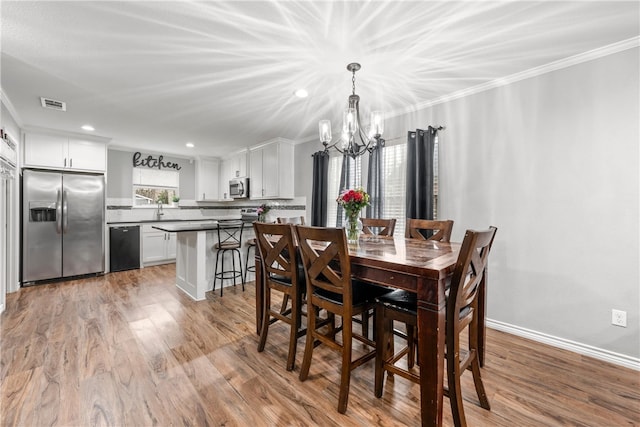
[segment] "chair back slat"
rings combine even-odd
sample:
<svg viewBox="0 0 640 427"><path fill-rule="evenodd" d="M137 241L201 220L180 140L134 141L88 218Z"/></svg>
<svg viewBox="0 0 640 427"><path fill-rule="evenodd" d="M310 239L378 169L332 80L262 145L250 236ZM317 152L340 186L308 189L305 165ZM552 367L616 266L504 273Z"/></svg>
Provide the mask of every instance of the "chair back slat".
<svg viewBox="0 0 640 427"><path fill-rule="evenodd" d="M392 236L394 232L396 223L396 219L367 218L360 218L363 225L362 233L370 235ZM377 230L377 233L374 231Z"/></svg>
<svg viewBox="0 0 640 427"><path fill-rule="evenodd" d="M485 231L479 231L467 230L460 251L453 274L447 302L447 327L452 327L467 317L473 317L479 288L487 268L489 254L497 229L496 227L491 227ZM460 315L467 310L465 316Z"/></svg>
<svg viewBox="0 0 640 427"><path fill-rule="evenodd" d="M253 226L255 231L257 245L262 259L263 271L267 274L273 274L283 276L291 279L295 279L297 264L297 252L294 243L292 226L288 224L274 224L254 222Z"/></svg>
<svg viewBox="0 0 640 427"><path fill-rule="evenodd" d="M310 227L297 225L295 227L298 239L298 243L307 280L307 294L311 295L318 289L342 295L344 306L349 307L352 301L351 282L351 268L346 238L343 228Z"/></svg>
<svg viewBox="0 0 640 427"><path fill-rule="evenodd" d="M453 220L429 220L408 218L406 224L405 233L405 237L409 238L425 240L434 240L444 242L450 242L451 234L454 222Z"/></svg>
<svg viewBox="0 0 640 427"><path fill-rule="evenodd" d="M277 222L283 224L304 225L305 223L304 216L298 216L294 217L279 217L277 218Z"/></svg>

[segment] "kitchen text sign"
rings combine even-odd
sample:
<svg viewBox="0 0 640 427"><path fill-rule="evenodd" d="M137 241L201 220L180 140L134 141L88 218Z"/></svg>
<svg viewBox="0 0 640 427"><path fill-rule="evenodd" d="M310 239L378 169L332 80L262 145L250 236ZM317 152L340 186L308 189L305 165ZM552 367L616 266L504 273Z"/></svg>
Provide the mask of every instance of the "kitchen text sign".
<svg viewBox="0 0 640 427"><path fill-rule="evenodd" d="M161 154L157 159L150 155L145 158L141 158L142 156L141 152L136 152L133 156L133 166L136 167L141 166L145 166L150 168L165 169L173 169L179 171L181 168L178 163L168 161L164 162L164 158Z"/></svg>

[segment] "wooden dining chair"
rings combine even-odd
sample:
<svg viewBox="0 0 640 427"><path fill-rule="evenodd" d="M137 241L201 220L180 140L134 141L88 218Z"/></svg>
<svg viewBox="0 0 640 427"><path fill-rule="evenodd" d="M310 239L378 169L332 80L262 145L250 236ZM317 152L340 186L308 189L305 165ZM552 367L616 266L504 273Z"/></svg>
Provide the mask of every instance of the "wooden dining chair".
<svg viewBox="0 0 640 427"><path fill-rule="evenodd" d="M362 231L363 234L385 236L393 236L394 231L396 223L396 219L365 218L360 218L363 226Z"/></svg>
<svg viewBox="0 0 640 427"><path fill-rule="evenodd" d="M406 238L410 238L426 240L434 240L446 242L450 241L451 234L454 222L451 220L429 220L408 218L406 222L405 235Z"/></svg>
<svg viewBox="0 0 640 427"><path fill-rule="evenodd" d="M490 406L482 381L480 371L478 337L478 297L481 281L486 273L489 253L497 230L496 226L484 231L467 230L459 254L454 270L446 301L445 354L448 387L444 391L449 398L455 426L466 426L460 383L460 377L467 369L471 370L477 395L482 408L489 410ZM382 396L384 371L389 372L418 383L420 382L419 370L408 370L400 368L396 363L410 351L407 346L395 354L390 350L389 341L393 340L392 321L398 320L417 327L417 294L404 291L395 291L377 298L376 310L376 355L374 389L376 398ZM461 349L461 333L467 329L467 349Z"/></svg>
<svg viewBox="0 0 640 427"><path fill-rule="evenodd" d="M338 403L338 413L345 413L347 408L351 371L375 357L375 343L366 337L355 333L353 329L352 317L372 307L377 295L362 283L351 279L351 267L345 231L341 228L308 227L297 225L296 229L297 237L306 276L307 296L307 334L303 360L299 377L301 381L305 381L309 374L315 343L323 344L342 353L340 389ZM373 349L352 361L352 342L353 338L371 347ZM330 320L328 331L321 331L319 325L322 320ZM335 315L342 317L342 323L339 329L335 327ZM327 319L320 319L318 314L322 308L327 311ZM337 340L337 334L341 330L341 341Z"/></svg>
<svg viewBox="0 0 640 427"><path fill-rule="evenodd" d="M286 368L290 372L294 367L298 338L306 333L301 328L302 307L305 288L304 273L298 260L298 254L294 242L294 230L290 224L273 224L254 222L253 225L258 249L260 253L264 291L264 303L262 313L262 325L258 347L258 353L264 350L270 325L279 320L290 325L288 354ZM291 301L291 308L275 310L271 307L271 291L279 291Z"/></svg>
<svg viewBox="0 0 640 427"><path fill-rule="evenodd" d="M278 217L277 220L278 223L285 224L304 225L305 221L304 216L298 216L294 217Z"/></svg>

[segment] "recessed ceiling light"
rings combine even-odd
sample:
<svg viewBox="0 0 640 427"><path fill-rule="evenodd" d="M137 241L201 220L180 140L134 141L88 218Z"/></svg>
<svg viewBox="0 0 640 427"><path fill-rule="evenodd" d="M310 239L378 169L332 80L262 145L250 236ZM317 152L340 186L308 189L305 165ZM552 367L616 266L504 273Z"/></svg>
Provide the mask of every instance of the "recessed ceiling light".
<svg viewBox="0 0 640 427"><path fill-rule="evenodd" d="M194 144L190 142L189 142L185 144L187 146L185 147L192 148L194 147Z"/></svg>
<svg viewBox="0 0 640 427"><path fill-rule="evenodd" d="M87 125L83 125L81 128L86 131L95 131L95 128L93 126L86 124Z"/></svg>
<svg viewBox="0 0 640 427"><path fill-rule="evenodd" d="M294 92L297 97L301 98L305 98L309 95L308 94L307 90L303 89L299 89Z"/></svg>

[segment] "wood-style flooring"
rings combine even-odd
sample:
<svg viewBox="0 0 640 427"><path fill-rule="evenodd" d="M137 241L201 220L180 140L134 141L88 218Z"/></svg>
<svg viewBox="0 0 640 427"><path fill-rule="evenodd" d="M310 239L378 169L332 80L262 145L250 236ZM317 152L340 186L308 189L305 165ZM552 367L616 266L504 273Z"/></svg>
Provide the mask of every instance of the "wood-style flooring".
<svg viewBox="0 0 640 427"><path fill-rule="evenodd" d="M255 329L254 285L226 289L223 297L208 292L206 301L195 302L174 287L175 267L171 264L91 278L26 288L9 295L0 326L0 377L1 381L0 424L4 426L304 426L419 426L419 387L399 377L385 380L384 396L378 400L373 393L373 360L353 372L347 413L343 416L336 411L339 377L340 354L322 346L317 348L307 382L297 380L305 341L301 337L294 372L285 371L288 334L285 324L272 325L264 353L258 353ZM482 372L492 411L479 408L470 375L463 376L464 405L468 423L473 426L640 426L640 373L493 330L488 330L486 365ZM448 402L445 396L444 425L453 425Z"/></svg>

